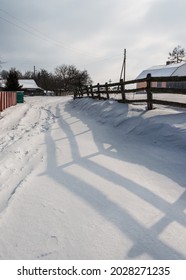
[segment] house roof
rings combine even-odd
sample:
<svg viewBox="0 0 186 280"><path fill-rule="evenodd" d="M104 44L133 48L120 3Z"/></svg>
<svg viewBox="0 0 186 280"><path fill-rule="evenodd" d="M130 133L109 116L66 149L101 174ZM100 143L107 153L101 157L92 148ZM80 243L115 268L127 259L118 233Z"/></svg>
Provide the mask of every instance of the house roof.
<svg viewBox="0 0 186 280"><path fill-rule="evenodd" d="M36 82L32 79L19 79L19 83L22 87L22 89L41 89L41 88L37 86Z"/></svg>
<svg viewBox="0 0 186 280"><path fill-rule="evenodd" d="M33 79L19 79L18 82L19 80L19 85L23 86L22 87L21 89L27 89L32 90L41 89L42 91L42 88L38 87L36 83ZM5 80L0 80L0 87L3 87L1 88L5 87Z"/></svg>
<svg viewBox="0 0 186 280"><path fill-rule="evenodd" d="M165 76L163 77L176 76L186 76L186 64L185 62L181 62L181 63L172 64L164 65L160 65L151 67L143 71L138 75L136 79L141 79L146 77L149 72L152 76L156 77L160 77Z"/></svg>

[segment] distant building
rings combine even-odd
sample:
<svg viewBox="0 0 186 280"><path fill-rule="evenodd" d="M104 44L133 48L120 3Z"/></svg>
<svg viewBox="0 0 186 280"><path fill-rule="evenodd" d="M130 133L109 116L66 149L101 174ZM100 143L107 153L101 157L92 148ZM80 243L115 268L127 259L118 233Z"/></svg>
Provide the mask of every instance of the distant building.
<svg viewBox="0 0 186 280"><path fill-rule="evenodd" d="M0 75L0 90L3 91L4 89L5 84L4 81Z"/></svg>
<svg viewBox="0 0 186 280"><path fill-rule="evenodd" d="M136 79L141 79L146 78L147 74L151 74L152 77L161 77L180 76L186 76L186 63L184 62L180 62L182 63L171 64L155 66L149 68L143 71L138 75ZM156 87L161 88L161 87L166 88L177 88L186 89L186 82L161 82L157 81L159 82L152 82L152 87ZM146 82L140 82L142 83L137 83L137 88L141 88L146 87Z"/></svg>
<svg viewBox="0 0 186 280"><path fill-rule="evenodd" d="M44 95L44 90L41 88L37 86L36 82L32 79L19 79L18 82L19 80L19 85L22 86L20 90L20 91L24 91L24 94L27 95ZM0 90L4 90L5 86L5 80L0 80Z"/></svg>
<svg viewBox="0 0 186 280"><path fill-rule="evenodd" d="M0 91L3 91L3 87L4 88L2 83L0 79Z"/></svg>
<svg viewBox="0 0 186 280"><path fill-rule="evenodd" d="M37 86L36 82L32 79L19 79L19 85L23 86L21 87L21 91L24 91L24 94L27 95L44 95L44 90L41 88Z"/></svg>

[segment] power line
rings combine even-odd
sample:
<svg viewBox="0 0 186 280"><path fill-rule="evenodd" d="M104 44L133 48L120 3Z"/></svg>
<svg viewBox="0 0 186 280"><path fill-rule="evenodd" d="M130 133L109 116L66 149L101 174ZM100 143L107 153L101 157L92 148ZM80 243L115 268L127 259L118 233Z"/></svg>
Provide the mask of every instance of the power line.
<svg viewBox="0 0 186 280"><path fill-rule="evenodd" d="M0 8L0 11L15 19L15 20L24 25L24 27L19 25L14 22L13 22L8 19L1 16L0 15L0 19L1 19L18 28L19 28L28 33L43 40L54 44L65 49L69 50L69 49L73 52L80 53L78 54L89 56L92 58L92 54L89 52L80 50L76 48L74 48L68 45L69 46L67 46L56 40L50 37L36 28L19 19L15 16L4 10ZM25 26L28 28L32 30L28 30ZM95 58L100 58L97 56L95 56Z"/></svg>
<svg viewBox="0 0 186 280"><path fill-rule="evenodd" d="M5 20L3 21L7 22L12 25L23 30L24 31L34 36L36 36L40 38L40 39L44 39L40 37L35 34L31 31L30 31L19 25L1 16L0 15L0 19Z"/></svg>
<svg viewBox="0 0 186 280"><path fill-rule="evenodd" d="M68 46L50 37L46 34L42 32L38 29L32 26L8 12L3 9L0 8L0 12L1 12L11 17L11 20L7 19L7 18L0 16L0 19L18 28L31 35L49 43L57 46L72 52L74 52L89 58L89 59L93 60L93 61L86 63L85 63L82 65L83 67L97 63L110 60L111 59L118 58L121 56L119 55L118 55L114 57L109 56L100 58L99 56L93 56L92 53L85 51L80 50L76 48L74 48L68 45ZM21 25L16 23L13 20L12 22L12 18L16 20L19 23L21 23Z"/></svg>

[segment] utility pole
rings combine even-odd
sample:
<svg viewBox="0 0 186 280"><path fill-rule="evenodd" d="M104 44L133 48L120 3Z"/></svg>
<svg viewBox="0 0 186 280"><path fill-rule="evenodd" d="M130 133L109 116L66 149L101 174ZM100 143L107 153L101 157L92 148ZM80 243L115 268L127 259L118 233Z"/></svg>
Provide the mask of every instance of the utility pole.
<svg viewBox="0 0 186 280"><path fill-rule="evenodd" d="M34 65L34 79L36 75L36 67Z"/></svg>
<svg viewBox="0 0 186 280"><path fill-rule="evenodd" d="M126 68L126 49L124 49L124 56L122 66L120 77L120 81L122 78L123 75L123 81L125 82Z"/></svg>
<svg viewBox="0 0 186 280"><path fill-rule="evenodd" d="M125 94L125 82L126 66L126 49L124 49L124 56L122 66L120 77L121 92L122 96L122 100L125 102L126 99ZM119 89L119 86L118 87Z"/></svg>

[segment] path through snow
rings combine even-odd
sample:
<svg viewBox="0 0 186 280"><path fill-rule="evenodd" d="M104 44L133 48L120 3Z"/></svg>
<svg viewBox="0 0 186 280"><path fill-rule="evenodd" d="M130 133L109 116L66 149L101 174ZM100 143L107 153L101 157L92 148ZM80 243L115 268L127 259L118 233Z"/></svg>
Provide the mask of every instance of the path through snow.
<svg viewBox="0 0 186 280"><path fill-rule="evenodd" d="M147 113L144 105L130 106L111 101L98 101L87 99L74 101L68 97L27 97L25 103L8 109L2 113L0 123L0 259L186 259L186 253L186 182L185 166L186 162L186 130L185 111L165 108L160 108Z"/></svg>

